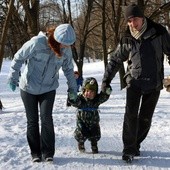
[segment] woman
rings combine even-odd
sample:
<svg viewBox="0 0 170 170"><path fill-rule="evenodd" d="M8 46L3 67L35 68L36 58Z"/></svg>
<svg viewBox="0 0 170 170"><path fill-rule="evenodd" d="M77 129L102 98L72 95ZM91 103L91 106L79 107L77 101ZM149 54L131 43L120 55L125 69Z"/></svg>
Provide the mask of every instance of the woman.
<svg viewBox="0 0 170 170"><path fill-rule="evenodd" d="M27 120L27 138L28 142L31 152L33 162L39 162L43 159L46 161L53 161L53 157L55 152L55 139L53 122L52 115L52 111L56 93L56 89L57 89L59 85L58 81L59 77L59 69L62 67L63 72L67 79L69 92L74 93L76 98L77 88L76 81L74 75L72 59L72 54L70 46L75 42L76 36L74 31L70 24L62 24L54 29L48 30L45 34L41 32L23 45L18 51L15 55L11 65L9 77L9 82L10 88L14 91L19 84L21 97L25 107ZM26 63L24 70L19 80L19 75L21 67L23 63ZM38 105L39 105L41 124L41 134L39 128L39 122Z"/></svg>

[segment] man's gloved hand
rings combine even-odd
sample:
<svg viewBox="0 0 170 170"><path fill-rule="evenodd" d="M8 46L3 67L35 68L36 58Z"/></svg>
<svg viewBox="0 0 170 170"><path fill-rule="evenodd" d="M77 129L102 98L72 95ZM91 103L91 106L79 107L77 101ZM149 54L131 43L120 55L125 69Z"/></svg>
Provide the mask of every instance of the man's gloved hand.
<svg viewBox="0 0 170 170"><path fill-rule="evenodd" d="M68 92L68 99L75 102L77 98L77 93L72 92Z"/></svg>
<svg viewBox="0 0 170 170"><path fill-rule="evenodd" d="M168 78L163 79L163 84L166 89L166 91L170 92L170 76L166 77Z"/></svg>
<svg viewBox="0 0 170 170"><path fill-rule="evenodd" d="M102 83L101 90L102 92L108 94L106 95L110 95L112 91L112 89L110 85L106 85L106 83Z"/></svg>
<svg viewBox="0 0 170 170"><path fill-rule="evenodd" d="M111 86L107 87L106 88L106 94L109 95L111 94L112 90Z"/></svg>
<svg viewBox="0 0 170 170"><path fill-rule="evenodd" d="M17 90L16 89L16 85L10 82L9 85L10 89L13 91Z"/></svg>

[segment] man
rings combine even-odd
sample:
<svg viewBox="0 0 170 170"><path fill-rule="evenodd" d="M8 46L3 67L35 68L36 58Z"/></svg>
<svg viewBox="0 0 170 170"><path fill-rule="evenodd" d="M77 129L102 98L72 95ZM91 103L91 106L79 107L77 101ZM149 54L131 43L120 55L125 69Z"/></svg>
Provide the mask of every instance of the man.
<svg viewBox="0 0 170 170"><path fill-rule="evenodd" d="M133 160L134 156L139 156L141 143L146 137L149 131L151 124L152 118L158 99L160 95L160 91L163 87L162 83L164 76L163 69L164 71L163 62L165 53L168 57L169 62L170 64L170 36L165 28L159 24L156 23L145 17L143 13L137 5L131 3L125 10L125 19L127 23L128 27L124 35L121 39L119 44L116 49L114 54L111 58L109 63L105 71L102 82L102 90L104 91L110 84L113 78L117 72L120 68L121 64L125 61L127 61L128 65L127 71L124 77L127 86L126 93L126 105L123 126L123 154L122 159L128 162Z"/></svg>

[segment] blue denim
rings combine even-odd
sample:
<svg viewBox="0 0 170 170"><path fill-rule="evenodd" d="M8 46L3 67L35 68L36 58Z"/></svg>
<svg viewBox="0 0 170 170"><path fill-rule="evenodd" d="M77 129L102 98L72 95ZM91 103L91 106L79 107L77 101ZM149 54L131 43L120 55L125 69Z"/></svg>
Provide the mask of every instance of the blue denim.
<svg viewBox="0 0 170 170"><path fill-rule="evenodd" d="M50 92L39 95L33 95L24 91L21 90L20 93L21 93L21 97L23 101L25 107L27 120L27 138L28 142L31 152L32 155L42 155L45 157L52 157L54 156L55 148L55 138L53 121L52 117L52 113L53 107L56 91L50 91ZM40 114L41 125L41 129L39 129L39 116ZM39 115L39 111L40 109L40 113Z"/></svg>

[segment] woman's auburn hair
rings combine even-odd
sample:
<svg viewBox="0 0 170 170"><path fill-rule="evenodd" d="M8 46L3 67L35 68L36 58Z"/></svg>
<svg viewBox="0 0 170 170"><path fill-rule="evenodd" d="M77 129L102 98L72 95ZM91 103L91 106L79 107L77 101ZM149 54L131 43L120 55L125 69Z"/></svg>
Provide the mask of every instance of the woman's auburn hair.
<svg viewBox="0 0 170 170"><path fill-rule="evenodd" d="M58 57L61 57L62 56L60 48L60 43L55 40L54 38L54 34L55 28L49 28L47 31L48 39L48 43L51 49L55 52Z"/></svg>

